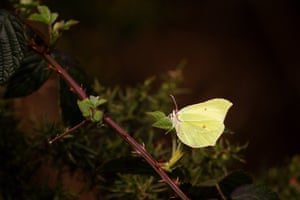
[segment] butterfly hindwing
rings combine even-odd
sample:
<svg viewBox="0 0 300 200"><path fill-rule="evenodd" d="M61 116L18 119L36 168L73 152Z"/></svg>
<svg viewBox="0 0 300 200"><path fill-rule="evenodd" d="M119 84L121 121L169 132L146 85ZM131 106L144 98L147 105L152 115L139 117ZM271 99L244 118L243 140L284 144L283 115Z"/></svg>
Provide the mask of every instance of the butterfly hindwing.
<svg viewBox="0 0 300 200"><path fill-rule="evenodd" d="M180 123L175 127L177 134L178 138L185 144L189 146L194 148L198 148L215 145L216 142L219 137L222 133L224 129L224 124L211 120L207 120L205 121L196 121L192 122L190 121L182 123L178 122Z"/></svg>

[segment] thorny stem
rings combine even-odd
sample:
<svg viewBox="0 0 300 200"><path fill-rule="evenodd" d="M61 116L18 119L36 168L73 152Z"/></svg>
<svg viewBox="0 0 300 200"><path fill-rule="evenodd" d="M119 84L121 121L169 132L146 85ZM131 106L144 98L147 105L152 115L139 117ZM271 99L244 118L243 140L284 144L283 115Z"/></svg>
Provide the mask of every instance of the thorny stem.
<svg viewBox="0 0 300 200"><path fill-rule="evenodd" d="M61 134L58 135L49 141L49 144L51 144L56 141L67 135L81 127L85 125L89 122L90 122L90 121L86 119L87 120L84 120L78 124L74 126L71 128L67 128L65 132Z"/></svg>
<svg viewBox="0 0 300 200"><path fill-rule="evenodd" d="M160 166L156 160L152 157L150 153L147 152L145 148L141 145L133 138L122 128L107 115L105 114L103 118L104 122L105 122L110 126L128 143L134 148L136 152L140 154L152 167L161 177L163 181L165 181L182 200L189 200L189 198L182 191L178 186L167 174ZM52 56L47 53L43 52L38 52L43 55L45 59L49 62L51 66L55 71L61 75L70 87L73 92L81 99L83 99L87 98L87 95L85 91L78 84L67 72Z"/></svg>
<svg viewBox="0 0 300 200"><path fill-rule="evenodd" d="M109 117L106 114L103 119L109 125L123 137L126 141L128 143L135 149L137 153L141 155L153 168L157 173L161 176L162 180L169 184L169 185L177 194L180 198L184 200L188 200L189 199L176 184L166 173L160 166L156 160L148 153L144 147L138 143L123 129L115 122Z"/></svg>
<svg viewBox="0 0 300 200"><path fill-rule="evenodd" d="M71 91L73 91L81 100L86 98L88 97L86 93L83 88L79 86L75 80L69 75L65 69L61 67L61 66L52 56L47 53L42 53L42 54L44 57L50 64L53 69L54 70L61 75L70 87Z"/></svg>

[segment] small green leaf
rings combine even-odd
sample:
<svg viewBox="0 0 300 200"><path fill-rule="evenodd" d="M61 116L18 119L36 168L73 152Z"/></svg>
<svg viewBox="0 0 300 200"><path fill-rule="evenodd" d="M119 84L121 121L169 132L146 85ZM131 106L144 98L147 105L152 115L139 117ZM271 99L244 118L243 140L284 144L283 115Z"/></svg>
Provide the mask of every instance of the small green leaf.
<svg viewBox="0 0 300 200"><path fill-rule="evenodd" d="M29 20L31 20L41 22L48 25L48 21L44 16L37 13L34 13L29 16Z"/></svg>
<svg viewBox="0 0 300 200"><path fill-rule="evenodd" d="M51 13L50 21L49 22L51 25L55 22L59 15L57 14L59 13Z"/></svg>
<svg viewBox="0 0 300 200"><path fill-rule="evenodd" d="M97 110L97 107L102 104L106 102L107 101L103 99L99 99L99 96L93 96L91 95L90 97L82 100L77 100L77 103L79 108L82 113L83 116L90 119L90 120L94 122L98 122L102 120L103 113L102 112L102 111Z"/></svg>
<svg viewBox="0 0 300 200"><path fill-rule="evenodd" d="M89 99L84 99L82 100L77 100L77 103L80 110L81 111L83 116L86 117L90 117L91 115L91 107Z"/></svg>
<svg viewBox="0 0 300 200"><path fill-rule="evenodd" d="M98 122L101 121L103 116L103 112L99 110L96 110L93 115L92 121L94 122Z"/></svg>
<svg viewBox="0 0 300 200"><path fill-rule="evenodd" d="M63 29L65 30L68 30L73 26L79 23L79 21L71 19L72 20L67 20L69 21L65 22Z"/></svg>
<svg viewBox="0 0 300 200"><path fill-rule="evenodd" d="M162 129L169 130L173 128L172 125L172 123L169 117L166 116L165 113L164 113L160 111L155 111L151 112L147 112L147 114L153 117L157 121L151 126Z"/></svg>
<svg viewBox="0 0 300 200"><path fill-rule="evenodd" d="M147 112L147 114L153 117L157 120L161 120L159 119L164 118L166 117L165 113L164 113L160 111L155 111L151 112Z"/></svg>
<svg viewBox="0 0 300 200"><path fill-rule="evenodd" d="M51 13L49 8L46 6L41 5L37 7L38 10L40 14L48 18L50 18Z"/></svg>
<svg viewBox="0 0 300 200"><path fill-rule="evenodd" d="M158 128L166 130L171 130L173 128L171 120L167 117L163 118L162 118L154 123L152 126Z"/></svg>
<svg viewBox="0 0 300 200"><path fill-rule="evenodd" d="M90 95L89 98L91 105L92 106L95 108L96 108L100 105L105 103L107 101L104 99L100 99L100 97L98 96L94 96Z"/></svg>
<svg viewBox="0 0 300 200"><path fill-rule="evenodd" d="M50 9L46 6L40 5L42 6L38 6L37 8L39 12L40 13L34 13L30 15L28 19L41 22L46 24L50 26L55 22L59 15L57 14L59 13L51 13Z"/></svg>

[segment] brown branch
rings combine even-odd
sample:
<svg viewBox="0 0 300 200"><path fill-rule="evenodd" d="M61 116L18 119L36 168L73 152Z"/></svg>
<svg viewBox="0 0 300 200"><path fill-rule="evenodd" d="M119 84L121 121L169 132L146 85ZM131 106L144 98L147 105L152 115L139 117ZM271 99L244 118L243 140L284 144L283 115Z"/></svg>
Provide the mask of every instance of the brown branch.
<svg viewBox="0 0 300 200"><path fill-rule="evenodd" d="M81 100L86 98L88 97L86 93L83 89L83 88L78 85L77 83L68 73L52 56L47 53L42 53L43 57L47 60L54 70L61 75L70 87L70 88Z"/></svg>
<svg viewBox="0 0 300 200"><path fill-rule="evenodd" d="M184 200L188 200L189 199L182 191L178 186L167 174L160 166L158 162L150 155L146 149L135 140L123 129L115 122L109 117L106 114L103 119L109 125L117 132L118 132L121 137L134 148L136 152L142 156L152 167L161 177L163 181L165 181L177 194L180 198Z"/></svg>
<svg viewBox="0 0 300 200"><path fill-rule="evenodd" d="M131 145L133 149L143 157L161 177L163 181L165 181L181 199L185 200L189 200L189 199L182 191L178 186L167 174L160 166L156 160L147 152L145 148L141 145L133 138L122 128L107 115L104 115L104 116L103 120L117 132L125 141ZM86 93L67 72L66 70L62 68L60 64L50 55L48 53L42 52L40 52L49 63L55 71L61 75L70 87L70 88L80 99L84 99L88 97Z"/></svg>
<svg viewBox="0 0 300 200"><path fill-rule="evenodd" d="M74 126L71 128L67 128L63 133L58 135L49 141L49 144L51 144L56 141L69 134L73 132L79 128L85 125L89 122L90 122L90 121L86 119L87 120L84 120L78 124Z"/></svg>

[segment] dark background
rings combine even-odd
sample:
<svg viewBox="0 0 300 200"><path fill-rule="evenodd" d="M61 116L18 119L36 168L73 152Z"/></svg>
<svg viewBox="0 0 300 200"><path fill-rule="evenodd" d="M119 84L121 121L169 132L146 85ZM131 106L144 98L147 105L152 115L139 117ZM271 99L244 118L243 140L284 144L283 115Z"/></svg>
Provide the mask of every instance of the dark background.
<svg viewBox="0 0 300 200"><path fill-rule="evenodd" d="M178 98L178 103L180 107L216 97L223 97L231 100L234 104L226 119L226 126L237 133L230 139L239 143L249 142L249 147L245 153L250 167L283 163L290 155L299 153L300 74L299 47L299 0L230 0L226 1L216 0L183 1L175 0L96 0L84 1L76 0L54 1L44 1L53 11L57 11L63 19L77 19L81 23L65 34L64 39L59 42L59 47L65 50L77 58L91 77L97 77L101 83L112 86L116 84L131 85L141 82L147 77L164 73L168 70L173 69L184 59L187 63L184 69L184 87L191 89L190 93Z"/></svg>

